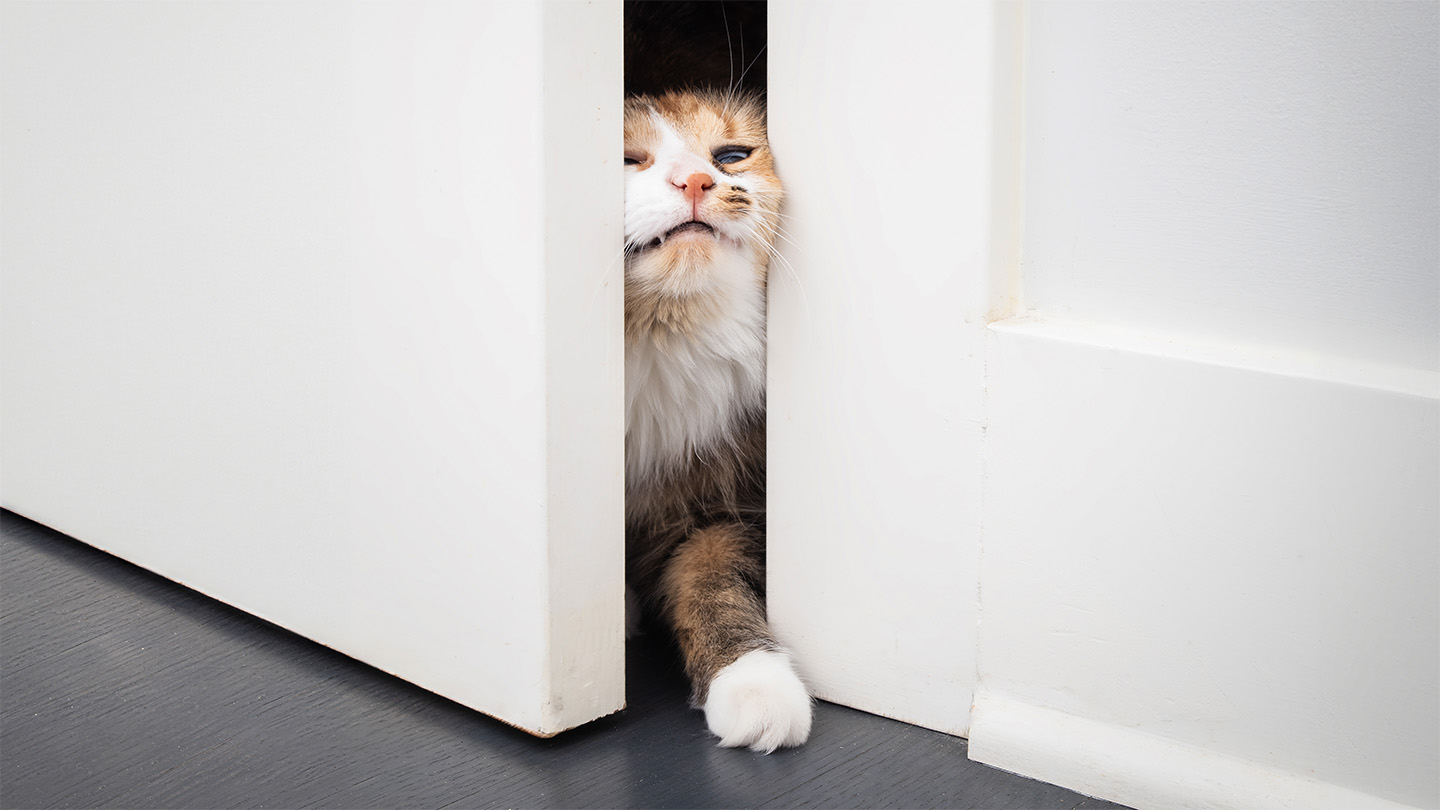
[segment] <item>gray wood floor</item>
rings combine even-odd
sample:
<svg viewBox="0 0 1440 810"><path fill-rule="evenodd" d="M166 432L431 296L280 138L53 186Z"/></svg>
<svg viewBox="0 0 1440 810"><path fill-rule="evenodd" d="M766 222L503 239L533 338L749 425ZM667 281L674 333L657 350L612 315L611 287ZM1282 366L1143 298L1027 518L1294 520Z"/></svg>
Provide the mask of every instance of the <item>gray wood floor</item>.
<svg viewBox="0 0 1440 810"><path fill-rule="evenodd" d="M541 741L6 511L0 519L0 800L4 808L94 807L213 808L248 807L841 807L1098 808L1115 806L970 762L963 740L822 703L810 744L767 756L717 748L685 701L686 688L667 645L654 639L629 645L628 710L550 740Z"/></svg>

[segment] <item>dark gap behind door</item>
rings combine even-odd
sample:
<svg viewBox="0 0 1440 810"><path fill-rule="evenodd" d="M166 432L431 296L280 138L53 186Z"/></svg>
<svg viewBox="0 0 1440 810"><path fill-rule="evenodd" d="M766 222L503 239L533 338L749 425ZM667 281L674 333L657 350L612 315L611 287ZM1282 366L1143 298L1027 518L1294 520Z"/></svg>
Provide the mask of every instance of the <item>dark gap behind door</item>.
<svg viewBox="0 0 1440 810"><path fill-rule="evenodd" d="M625 5L625 88L627 95L656 95L672 90L709 87L764 92L766 88L766 3L762 0L705 0L699 3L676 0L626 0Z"/></svg>

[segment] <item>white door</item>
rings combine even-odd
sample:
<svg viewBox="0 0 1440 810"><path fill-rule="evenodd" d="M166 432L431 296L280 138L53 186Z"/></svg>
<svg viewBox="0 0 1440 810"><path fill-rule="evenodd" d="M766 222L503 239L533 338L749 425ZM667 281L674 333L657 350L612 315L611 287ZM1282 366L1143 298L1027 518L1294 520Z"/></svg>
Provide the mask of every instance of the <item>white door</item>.
<svg viewBox="0 0 1440 810"><path fill-rule="evenodd" d="M4 506L533 733L550 735L623 706L623 460L620 265L604 266L621 246L621 5L615 2L295 3L11 3L4 5L0 263L0 447Z"/></svg>
<svg viewBox="0 0 1440 810"><path fill-rule="evenodd" d="M982 3L771 0L768 37L770 133L779 172L788 187L781 258L770 270L768 517L770 615L781 641L795 650L801 671L821 698L955 734L967 733L975 672L984 396L983 346L987 320L1010 305L1009 210L1014 201L1013 144L1004 137L1013 112L994 89L1013 83L1013 9Z"/></svg>

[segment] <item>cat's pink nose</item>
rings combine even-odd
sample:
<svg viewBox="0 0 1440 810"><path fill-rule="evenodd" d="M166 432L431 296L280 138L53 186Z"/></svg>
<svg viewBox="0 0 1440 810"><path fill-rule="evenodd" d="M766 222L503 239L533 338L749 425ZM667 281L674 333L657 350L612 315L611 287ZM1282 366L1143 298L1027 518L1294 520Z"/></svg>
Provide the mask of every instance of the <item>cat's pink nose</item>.
<svg viewBox="0 0 1440 810"><path fill-rule="evenodd" d="M685 197L696 211L706 189L713 187L714 181L709 175L701 172L695 172L682 182L676 182L675 185L681 189Z"/></svg>

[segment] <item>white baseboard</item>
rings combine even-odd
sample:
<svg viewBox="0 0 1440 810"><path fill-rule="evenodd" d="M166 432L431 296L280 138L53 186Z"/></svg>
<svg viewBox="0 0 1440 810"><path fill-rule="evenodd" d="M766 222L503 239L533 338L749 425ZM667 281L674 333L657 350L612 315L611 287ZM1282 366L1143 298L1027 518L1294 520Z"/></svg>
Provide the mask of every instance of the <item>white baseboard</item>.
<svg viewBox="0 0 1440 810"><path fill-rule="evenodd" d="M1398 810L1412 807L1251 761L1234 758L1151 734L1036 706L991 693L982 687L974 703L968 756L973 760L1142 810L1156 809L1175 810L1259 810L1266 808L1305 810Z"/></svg>

